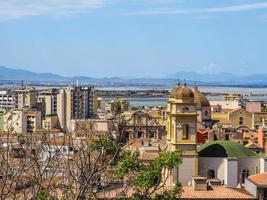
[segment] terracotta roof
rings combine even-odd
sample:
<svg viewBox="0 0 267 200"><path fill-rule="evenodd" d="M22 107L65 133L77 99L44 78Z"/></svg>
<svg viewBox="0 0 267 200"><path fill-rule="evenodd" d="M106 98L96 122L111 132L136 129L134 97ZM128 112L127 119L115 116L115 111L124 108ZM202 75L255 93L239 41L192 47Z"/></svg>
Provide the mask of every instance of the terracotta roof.
<svg viewBox="0 0 267 200"><path fill-rule="evenodd" d="M266 185L267 187L267 172L263 173L254 175L248 177L249 180L259 186L262 185Z"/></svg>
<svg viewBox="0 0 267 200"><path fill-rule="evenodd" d="M192 187L188 186L184 187L183 186L184 193L183 191L181 199L228 199L226 200L235 199L257 199L251 195L243 189L229 188L222 186L213 186L210 190L202 191L195 191Z"/></svg>

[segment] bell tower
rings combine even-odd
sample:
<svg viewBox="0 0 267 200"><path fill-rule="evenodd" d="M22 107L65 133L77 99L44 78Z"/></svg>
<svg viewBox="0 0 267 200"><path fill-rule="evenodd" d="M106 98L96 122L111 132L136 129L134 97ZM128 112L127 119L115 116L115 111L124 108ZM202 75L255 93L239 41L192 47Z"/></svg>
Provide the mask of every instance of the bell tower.
<svg viewBox="0 0 267 200"><path fill-rule="evenodd" d="M168 100L167 111L167 140L169 151L173 151L179 148L183 151L183 162L181 166L177 169L173 170L173 173L169 181L169 185L175 185L179 181L184 185L188 185L191 181L193 176L198 176L198 166L197 145L196 141L197 121L197 116L196 105L194 101L194 92L184 84L183 87L178 83L176 87L171 92Z"/></svg>

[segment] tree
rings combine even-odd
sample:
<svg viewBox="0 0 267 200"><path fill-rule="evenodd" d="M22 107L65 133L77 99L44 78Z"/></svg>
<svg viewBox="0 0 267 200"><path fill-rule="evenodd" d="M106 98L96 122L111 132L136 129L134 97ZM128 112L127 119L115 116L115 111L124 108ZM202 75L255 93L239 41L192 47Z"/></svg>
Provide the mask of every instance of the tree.
<svg viewBox="0 0 267 200"><path fill-rule="evenodd" d="M166 152L160 153L158 158L157 158L148 165L143 164L138 158L139 156L138 152L124 152L121 157L116 164L116 171L115 176L119 178L124 178L126 183L123 191L124 195L131 199L175 199L181 194L182 190L181 185L177 184L174 188L166 188L166 183L171 173L172 169L179 166L182 162L181 157L181 150L177 150L173 152ZM129 195L130 192L133 195Z"/></svg>

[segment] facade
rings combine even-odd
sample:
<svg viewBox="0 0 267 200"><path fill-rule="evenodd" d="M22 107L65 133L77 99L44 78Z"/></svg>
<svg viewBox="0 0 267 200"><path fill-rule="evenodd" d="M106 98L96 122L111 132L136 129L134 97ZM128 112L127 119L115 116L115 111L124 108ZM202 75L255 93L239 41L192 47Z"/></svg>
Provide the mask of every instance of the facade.
<svg viewBox="0 0 267 200"><path fill-rule="evenodd" d="M64 130L66 130L68 122L73 119L89 119L94 117L96 113L94 112L95 110L95 105L94 107L95 99L95 91L93 87L89 87L78 86L74 87L69 87L60 89L59 94L57 94L57 113L61 128Z"/></svg>
<svg viewBox="0 0 267 200"><path fill-rule="evenodd" d="M267 199L267 173L260 173L262 174L258 174L250 176L245 180L245 189L250 192L253 196L260 200L263 199L263 200Z"/></svg>
<svg viewBox="0 0 267 200"><path fill-rule="evenodd" d="M49 89L51 90L42 91L38 94L38 98L43 98L45 103L45 107L44 114L46 116L56 115L57 113L57 98L58 90L56 89Z"/></svg>
<svg viewBox="0 0 267 200"><path fill-rule="evenodd" d="M234 110L235 109L241 108L241 102L236 100L216 100L218 101L213 100L215 101L210 101L210 105L213 106L218 106L218 105L220 106L222 110L227 109L229 110L230 109Z"/></svg>
<svg viewBox="0 0 267 200"><path fill-rule="evenodd" d="M39 131L42 127L41 111L33 110L28 110L27 112L26 110L27 124L27 133L35 133L38 129Z"/></svg>
<svg viewBox="0 0 267 200"><path fill-rule="evenodd" d="M4 112L0 110L0 133L2 133L4 129Z"/></svg>
<svg viewBox="0 0 267 200"><path fill-rule="evenodd" d="M235 127L244 126L250 128L252 128L252 113L249 112L242 108L240 108L230 112L229 115L229 122Z"/></svg>
<svg viewBox="0 0 267 200"><path fill-rule="evenodd" d="M199 163L199 175L206 177L209 179L217 179L221 181L225 185L229 187L236 187L240 184L244 184L246 179L249 175L253 175L259 173L262 166L259 156L255 153L242 145L238 143L229 141L212 141L200 146L198 149ZM266 164L264 161L263 165Z"/></svg>
<svg viewBox="0 0 267 200"><path fill-rule="evenodd" d="M70 121L68 129L71 134L76 137L94 137L96 136L105 134L110 133L116 129L112 120L105 120L93 119L89 119L87 120L72 120Z"/></svg>
<svg viewBox="0 0 267 200"><path fill-rule="evenodd" d="M15 92L11 91L0 91L0 110L10 109L14 109L18 107L18 98Z"/></svg>
<svg viewBox="0 0 267 200"><path fill-rule="evenodd" d="M125 112L122 114L124 119L126 123L125 127L122 127L123 130L125 130L126 140L137 139L160 139L165 133L165 125L162 124L161 115L157 112L153 112L151 115L151 113L147 111L143 111L139 110L140 111L131 111Z"/></svg>
<svg viewBox="0 0 267 200"><path fill-rule="evenodd" d="M18 109L29 108L36 108L37 98L37 90L36 92L35 88L27 88L29 89L15 90L18 100Z"/></svg>
<svg viewBox="0 0 267 200"><path fill-rule="evenodd" d="M59 128L59 124L57 115L53 115L49 116L46 116L45 119L42 120L42 128L46 130L51 130Z"/></svg>
<svg viewBox="0 0 267 200"><path fill-rule="evenodd" d="M259 127L265 122L267 122L267 112L255 112L253 113L252 114L252 128L256 130L258 130Z"/></svg>
<svg viewBox="0 0 267 200"><path fill-rule="evenodd" d="M261 112L262 110L262 104L264 104L260 101L246 101L245 106L246 104L246 110L249 112L254 113Z"/></svg>
<svg viewBox="0 0 267 200"><path fill-rule="evenodd" d="M223 98L224 101L241 101L243 99L243 95L239 94L226 94L228 95L224 95Z"/></svg>
<svg viewBox="0 0 267 200"><path fill-rule="evenodd" d="M22 134L27 133L27 116L25 111L21 110L14 110L12 111L6 112L4 116L4 131L7 132L11 133Z"/></svg>
<svg viewBox="0 0 267 200"><path fill-rule="evenodd" d="M183 150L183 163L178 169L174 169L172 173L171 177L167 184L171 186L175 185L178 181L184 185L188 185L191 181L193 177L198 175L198 166L197 143L196 139L197 123L197 116L196 104L194 100L194 92L185 85L181 86L179 83L176 88L171 91L170 96L168 100L167 111L167 140L169 151L173 151L179 148Z"/></svg>

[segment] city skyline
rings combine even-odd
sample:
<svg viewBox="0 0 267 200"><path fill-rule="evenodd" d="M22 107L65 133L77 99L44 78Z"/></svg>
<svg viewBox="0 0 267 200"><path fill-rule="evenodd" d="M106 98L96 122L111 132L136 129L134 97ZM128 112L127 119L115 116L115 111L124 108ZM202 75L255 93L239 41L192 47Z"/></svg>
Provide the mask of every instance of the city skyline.
<svg viewBox="0 0 267 200"><path fill-rule="evenodd" d="M60 3L47 0L36 3L30 0L16 1L10 1L0 2L1 13L0 18L0 42L2 46L0 53L0 66L4 66L39 72L50 72L67 76L82 75L92 77L160 77L181 71L194 71L204 73L227 72L246 75L253 73L267 73L266 67L267 61L265 53L267 49L265 37L267 33L267 1L231 0L216 2L209 0L199 2L195 0L165 1L158 0L152 1L147 0L129 1L112 0L108 1L103 0L79 1L73 2L65 0Z"/></svg>

